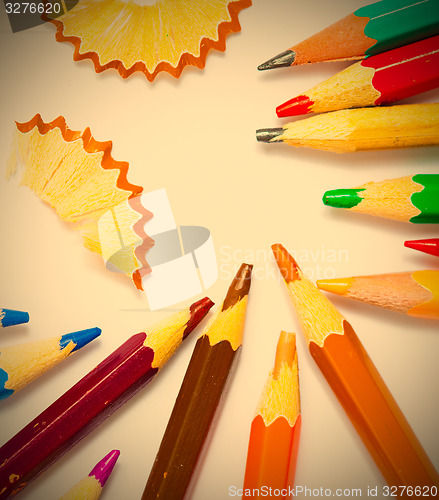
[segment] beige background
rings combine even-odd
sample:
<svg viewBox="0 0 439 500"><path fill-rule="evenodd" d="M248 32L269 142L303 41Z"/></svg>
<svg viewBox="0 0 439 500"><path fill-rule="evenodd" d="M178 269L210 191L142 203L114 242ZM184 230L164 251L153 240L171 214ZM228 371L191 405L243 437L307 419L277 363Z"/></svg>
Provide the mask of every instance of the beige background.
<svg viewBox="0 0 439 500"><path fill-rule="evenodd" d="M229 486L242 486L250 425L263 384L273 362L276 342L281 329L297 331L298 338L303 424L296 483L311 488L363 488L384 484L377 468L306 350L295 315L272 259L269 245L279 241L294 253L312 278L415 270L437 266L438 260L404 248L403 240L437 236L437 229L386 221L325 208L320 198L326 189L356 186L368 181L437 171L437 148L336 155L332 153L256 143L254 129L284 124L275 116L274 107L347 66L341 63L259 73L257 65L364 4L360 1L304 2L254 0L254 5L240 14L242 32L228 37L226 53L210 53L204 71L187 67L179 81L163 73L152 85L139 73L123 81L114 70L96 75L90 61L72 62L72 45L55 43L53 26L46 25L12 35L4 10L0 8L1 117L0 122L0 166L4 173L14 120L26 121L39 112L47 122L62 114L71 129L82 130L89 126L96 140L113 140L113 158L130 162L129 180L151 191L165 186L178 224L206 226L212 233L218 258L219 278L207 293L219 306L234 273L244 259L255 265L242 353L222 411L203 462L192 499L227 499ZM84 249L78 235L61 222L53 211L25 187L17 188L17 179L7 182L0 174L1 306L29 310L31 318L29 325L1 331L0 345L26 342L94 326L102 327L102 337L11 399L1 403L0 442L5 442L130 336L170 314L171 310L149 312L145 297L123 277L106 271L100 258ZM140 498L192 351L199 328L152 383L22 492L22 499L57 499L111 449L121 449L121 458L101 498ZM439 395L437 388L439 340L438 324L342 300L333 300L351 322L436 467L439 466L439 441L437 430ZM431 92L408 102L437 101L438 92ZM175 311L189 304L176 304Z"/></svg>

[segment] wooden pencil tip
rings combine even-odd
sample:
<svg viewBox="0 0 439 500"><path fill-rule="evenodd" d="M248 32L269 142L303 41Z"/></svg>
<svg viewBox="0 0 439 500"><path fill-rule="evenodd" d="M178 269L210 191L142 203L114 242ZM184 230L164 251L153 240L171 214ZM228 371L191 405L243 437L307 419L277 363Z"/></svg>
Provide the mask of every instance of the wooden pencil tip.
<svg viewBox="0 0 439 500"><path fill-rule="evenodd" d="M271 248L280 271L283 278L287 284L294 281L301 279L300 274L300 268L295 260L287 251L281 244L274 244Z"/></svg>
<svg viewBox="0 0 439 500"><path fill-rule="evenodd" d="M276 113L279 118L281 118L306 114L311 112L310 107L315 103L306 95L300 95L276 107Z"/></svg>
<svg viewBox="0 0 439 500"><path fill-rule="evenodd" d="M273 142L282 142L282 139L280 137L283 133L284 128L267 128L265 129L258 129L256 132L256 137L258 142L266 142L264 143Z"/></svg>
<svg viewBox="0 0 439 500"><path fill-rule="evenodd" d="M283 67L289 67L294 63L296 54L291 50L287 50L283 52L270 59L258 66L258 70L262 71L265 70Z"/></svg>
<svg viewBox="0 0 439 500"><path fill-rule="evenodd" d="M233 306L240 300L245 296L248 295L251 283L251 276L253 265L243 263L236 274L229 288L225 299L223 303L222 309L223 311Z"/></svg>
<svg viewBox="0 0 439 500"><path fill-rule="evenodd" d="M208 297L206 297L194 303L190 307L190 312L191 316L186 325L186 328L183 335L183 339L185 339L201 321L214 304Z"/></svg>
<svg viewBox="0 0 439 500"><path fill-rule="evenodd" d="M426 239L416 240L405 241L404 246L408 248L414 249L435 256L439 256L439 238L434 238L430 239Z"/></svg>
<svg viewBox="0 0 439 500"><path fill-rule="evenodd" d="M276 379L278 378L281 368L282 364L285 363L289 366L293 365L296 355L296 337L294 333L289 332L281 331L277 346L276 352L275 363L273 371L273 378Z"/></svg>

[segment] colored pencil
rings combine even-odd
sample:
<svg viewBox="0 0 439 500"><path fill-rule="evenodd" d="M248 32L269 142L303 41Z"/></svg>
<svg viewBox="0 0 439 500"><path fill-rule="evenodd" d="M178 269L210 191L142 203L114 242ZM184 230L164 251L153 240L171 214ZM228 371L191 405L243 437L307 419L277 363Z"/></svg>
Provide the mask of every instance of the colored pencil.
<svg viewBox="0 0 439 500"><path fill-rule="evenodd" d="M33 381L41 375L55 366L66 358L72 353L77 351L100 335L102 330L98 328L92 328L56 337L0 349L0 399L6 399Z"/></svg>
<svg viewBox="0 0 439 500"><path fill-rule="evenodd" d="M320 289L352 299L406 314L410 316L439 319L439 271L429 270L355 277L334 279L318 280L317 285Z"/></svg>
<svg viewBox="0 0 439 500"><path fill-rule="evenodd" d="M159 499L164 500L178 500L183 498L187 491L196 465L209 431L237 353L241 348L251 276L252 265L243 264L238 271L231 285L221 308L206 327L196 344L153 466L142 496L143 500Z"/></svg>
<svg viewBox="0 0 439 500"><path fill-rule="evenodd" d="M128 400L150 381L169 359L181 343L206 314L213 304L210 299L206 298L173 315L144 332L134 335L130 338L64 394L0 448L0 498L6 498L17 493L79 441L95 428Z"/></svg>
<svg viewBox="0 0 439 500"><path fill-rule="evenodd" d="M418 174L413 176L409 176L378 182L370 182L356 188L331 190L326 192L323 197L324 204L328 206L347 209L351 211L363 213L400 221L418 224L439 223L439 174Z"/></svg>
<svg viewBox="0 0 439 500"><path fill-rule="evenodd" d="M349 108L371 106L391 103L435 88L439 86L439 35L426 39L373 56L354 64L302 94L278 106L276 112L278 117L286 117L312 113L317 113Z"/></svg>
<svg viewBox="0 0 439 500"><path fill-rule="evenodd" d="M29 322L29 314L26 312L10 309L2 308L4 309L0 309L0 329L10 326L17 325Z"/></svg>
<svg viewBox="0 0 439 500"><path fill-rule="evenodd" d="M270 59L259 66L258 70L264 70L318 62L331 61L356 60L414 42L421 39L433 36L439 33L439 13L436 0L383 0L359 9L314 35Z"/></svg>
<svg viewBox="0 0 439 500"><path fill-rule="evenodd" d="M293 258L282 245L277 244L272 247L278 266L286 284L307 341L310 352L340 402L388 484L394 486L438 486L439 477L428 457L351 326L333 305L303 273Z"/></svg>
<svg viewBox="0 0 439 500"><path fill-rule="evenodd" d="M439 256L439 238L434 238L430 239L426 239L416 240L405 241L404 245L409 248L418 250L434 256Z"/></svg>
<svg viewBox="0 0 439 500"><path fill-rule="evenodd" d="M289 123L280 128L257 129L256 136L259 142L284 142L292 146L301 147L307 147L341 153L363 150L373 150L432 145L439 145L439 103L400 105L388 107L362 108L333 111Z"/></svg>
<svg viewBox="0 0 439 500"><path fill-rule="evenodd" d="M95 466L90 473L59 499L61 500L97 500L100 496L105 485L115 465L120 454L120 450L113 450L108 454L99 462Z"/></svg>
<svg viewBox="0 0 439 500"><path fill-rule="evenodd" d="M255 490L261 492L263 488L288 492L288 488L293 488L301 425L298 366L295 334L282 332L278 342L274 368L268 378L257 409L256 416L252 421L243 488L245 498L259 498L259 495L254 495ZM276 497L283 500L289 499L290 495L286 494Z"/></svg>

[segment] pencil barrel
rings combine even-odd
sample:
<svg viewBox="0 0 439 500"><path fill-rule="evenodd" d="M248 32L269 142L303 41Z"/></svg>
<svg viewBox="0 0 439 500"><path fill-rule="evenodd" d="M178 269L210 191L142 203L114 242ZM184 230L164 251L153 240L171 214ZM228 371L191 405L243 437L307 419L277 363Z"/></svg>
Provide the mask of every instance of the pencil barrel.
<svg viewBox="0 0 439 500"><path fill-rule="evenodd" d="M147 335L142 332L133 336L12 438L0 450L0 499L13 496L96 427L149 382L158 370L151 367L155 352L150 348L143 345Z"/></svg>
<svg viewBox="0 0 439 500"><path fill-rule="evenodd" d="M329 334L321 348L313 342L309 342L309 351L324 375L380 470L389 485L404 486L431 486L439 484L439 477L433 466L400 409L349 323L344 320L344 335Z"/></svg>

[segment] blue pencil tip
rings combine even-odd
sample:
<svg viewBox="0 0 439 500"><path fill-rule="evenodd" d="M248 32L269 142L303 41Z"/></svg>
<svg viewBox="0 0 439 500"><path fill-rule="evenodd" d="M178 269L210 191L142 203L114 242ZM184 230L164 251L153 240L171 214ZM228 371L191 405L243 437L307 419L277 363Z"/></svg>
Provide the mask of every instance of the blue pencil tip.
<svg viewBox="0 0 439 500"><path fill-rule="evenodd" d="M0 309L0 326L5 327L21 324L29 322L29 314L26 312L16 310L8 309Z"/></svg>
<svg viewBox="0 0 439 500"><path fill-rule="evenodd" d="M63 335L60 340L60 350L64 349L70 342L74 342L76 345L72 352L77 351L96 338L101 334L101 329L96 327Z"/></svg>

